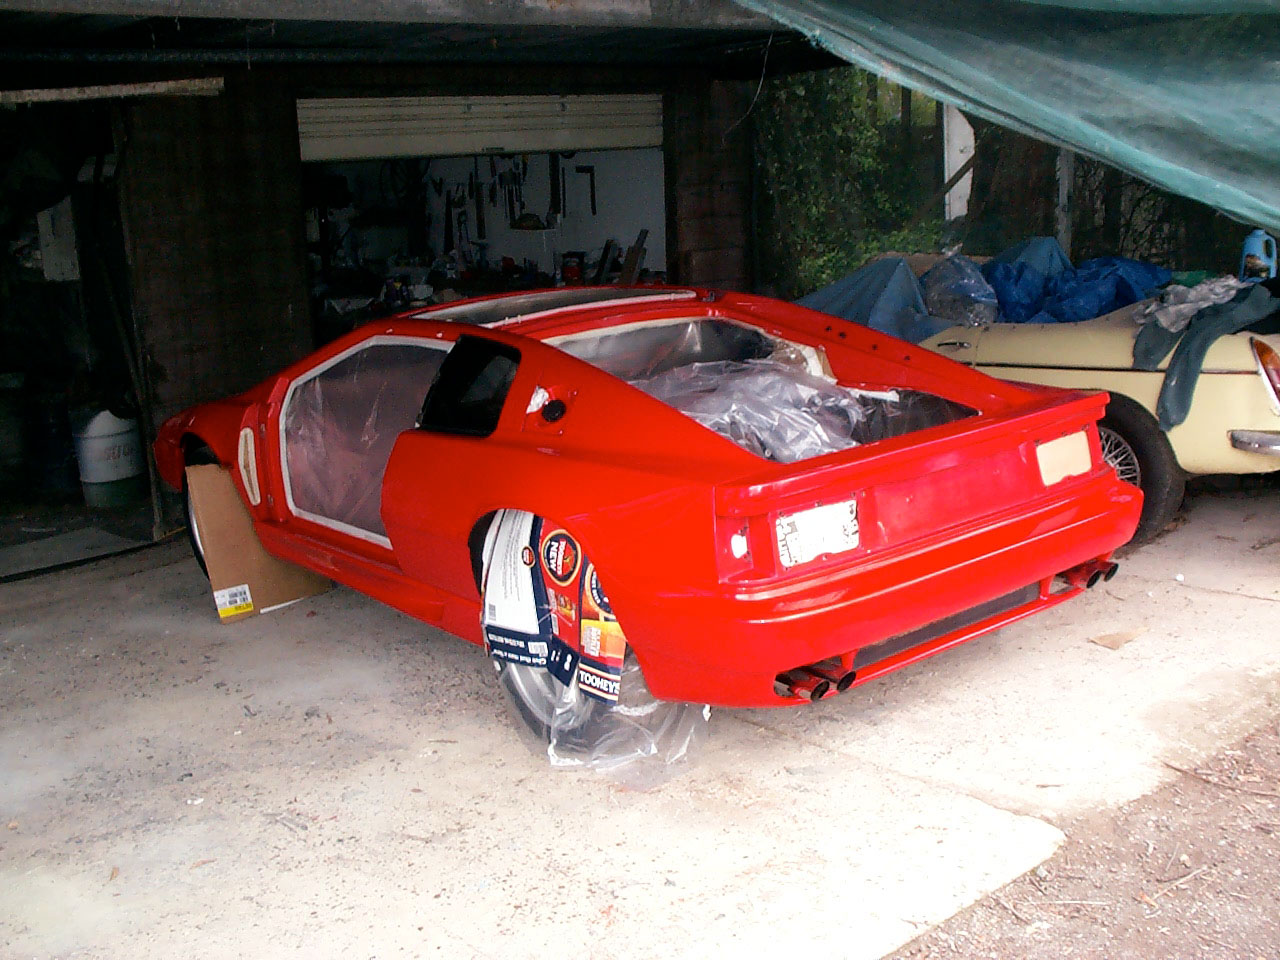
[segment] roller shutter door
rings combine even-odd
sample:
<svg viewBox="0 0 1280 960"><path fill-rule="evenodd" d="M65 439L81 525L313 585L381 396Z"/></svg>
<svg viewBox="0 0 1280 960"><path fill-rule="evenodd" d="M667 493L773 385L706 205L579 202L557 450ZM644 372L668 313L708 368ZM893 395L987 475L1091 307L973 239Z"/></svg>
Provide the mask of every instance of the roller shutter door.
<svg viewBox="0 0 1280 960"><path fill-rule="evenodd" d="M662 108L660 95L628 95L349 98L343 99L304 99L297 102L300 148L303 161L324 161L497 153L525 153L662 146Z"/></svg>

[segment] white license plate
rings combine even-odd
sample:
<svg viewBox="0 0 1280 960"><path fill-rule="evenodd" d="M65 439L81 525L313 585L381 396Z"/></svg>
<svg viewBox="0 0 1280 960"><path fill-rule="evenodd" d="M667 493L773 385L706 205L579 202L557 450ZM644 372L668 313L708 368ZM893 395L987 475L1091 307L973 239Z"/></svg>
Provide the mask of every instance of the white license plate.
<svg viewBox="0 0 1280 960"><path fill-rule="evenodd" d="M825 505L779 517L775 525L780 560L784 567L788 568L811 561L819 556L846 552L857 548L860 542L856 499Z"/></svg>

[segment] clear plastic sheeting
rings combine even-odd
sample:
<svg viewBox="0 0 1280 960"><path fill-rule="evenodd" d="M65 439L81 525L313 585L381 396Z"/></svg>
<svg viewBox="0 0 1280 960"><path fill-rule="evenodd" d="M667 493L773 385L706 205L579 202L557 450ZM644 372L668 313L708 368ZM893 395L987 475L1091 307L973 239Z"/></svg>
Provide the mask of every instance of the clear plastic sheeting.
<svg viewBox="0 0 1280 960"><path fill-rule="evenodd" d="M776 359L695 363L632 384L762 458L787 463L807 459L950 422L975 414L974 410L930 394L904 390L872 392L842 386L792 363Z"/></svg>
<svg viewBox="0 0 1280 960"><path fill-rule="evenodd" d="M1147 181L1218 208L1247 223L1280 229L1280 61L1280 13L1274 0L1001 0L736 0L741 4L798 30L847 61L1001 125L1105 161Z"/></svg>
<svg viewBox="0 0 1280 960"><path fill-rule="evenodd" d="M985 278L979 265L965 256L955 255L941 260L920 278L925 306L930 316L966 326L979 326L995 322L1000 314L997 295Z"/></svg>
<svg viewBox="0 0 1280 960"><path fill-rule="evenodd" d="M633 655L628 655L623 667L618 701L610 706L584 697L576 681L565 686L543 668L495 662L502 687L508 692L507 702L527 745L538 755L545 755L552 766L561 769L589 769L633 789L652 789L677 775L694 757L707 735L710 706L657 700L649 693L640 668ZM540 723L529 723L527 700L528 692L512 689L531 686L541 690L546 712Z"/></svg>
<svg viewBox="0 0 1280 960"><path fill-rule="evenodd" d="M476 325L493 325L549 311L609 302L657 302L695 298L697 293L686 290L656 290L651 287L564 287L553 289L470 301L457 305L427 310L415 315L417 318L435 321L447 321Z"/></svg>
<svg viewBox="0 0 1280 960"><path fill-rule="evenodd" d="M380 537L386 537L380 512L382 482L395 440L404 430L411 429L446 351L435 346L375 339L313 372L308 379L296 381L287 394L281 419L288 495L293 513L322 523L336 524Z"/></svg>
<svg viewBox="0 0 1280 960"><path fill-rule="evenodd" d="M619 378L632 382L655 376L665 371L699 362L742 361L767 358L782 350L796 353L798 348L749 327L717 319L698 318L629 326L613 331L553 339L548 342L562 350Z"/></svg>

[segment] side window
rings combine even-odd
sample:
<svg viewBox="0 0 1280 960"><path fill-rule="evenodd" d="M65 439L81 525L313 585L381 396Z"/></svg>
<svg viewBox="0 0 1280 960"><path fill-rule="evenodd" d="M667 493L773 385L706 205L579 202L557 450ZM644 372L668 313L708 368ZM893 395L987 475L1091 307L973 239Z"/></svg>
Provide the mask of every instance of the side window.
<svg viewBox="0 0 1280 960"><path fill-rule="evenodd" d="M380 515L382 482L397 435L413 426L419 408L446 355L447 344L376 337L298 379L288 390L281 416L284 478L290 509L296 515L378 542L385 542L385 530Z"/></svg>
<svg viewBox="0 0 1280 960"><path fill-rule="evenodd" d="M481 337L461 335L445 359L423 405L418 424L421 429L453 434L481 437L489 436L496 428L508 392L520 361L520 353L516 348Z"/></svg>

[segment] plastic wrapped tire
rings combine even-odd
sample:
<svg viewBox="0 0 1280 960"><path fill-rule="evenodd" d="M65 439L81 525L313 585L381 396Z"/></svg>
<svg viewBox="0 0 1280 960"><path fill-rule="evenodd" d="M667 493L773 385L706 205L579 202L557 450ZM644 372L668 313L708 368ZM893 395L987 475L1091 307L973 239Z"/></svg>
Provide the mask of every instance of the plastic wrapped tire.
<svg viewBox="0 0 1280 960"><path fill-rule="evenodd" d="M710 711L705 705L657 700L649 691L635 653L627 644L591 563L565 529L522 510L502 510L472 535L472 549L481 553L482 622L497 678L524 740L555 767L593 769L635 788L653 786L672 776L705 734ZM558 639L579 626L583 609L592 609L595 634L591 656L579 651L577 634ZM616 701L578 686L584 675L608 680L620 659L616 681L606 688ZM580 591L576 599L562 600L561 615L554 614L550 594L554 587ZM533 658L540 646L543 659Z"/></svg>
<svg viewBox="0 0 1280 960"><path fill-rule="evenodd" d="M566 686L544 669L493 660L499 682L527 743L536 753L545 754L554 767L588 767L628 786L643 789L658 785L672 776L686 763L706 734L711 709L705 705L657 700L649 691L635 657L629 651L624 665L618 703L609 705L586 696L578 690L576 678Z"/></svg>

